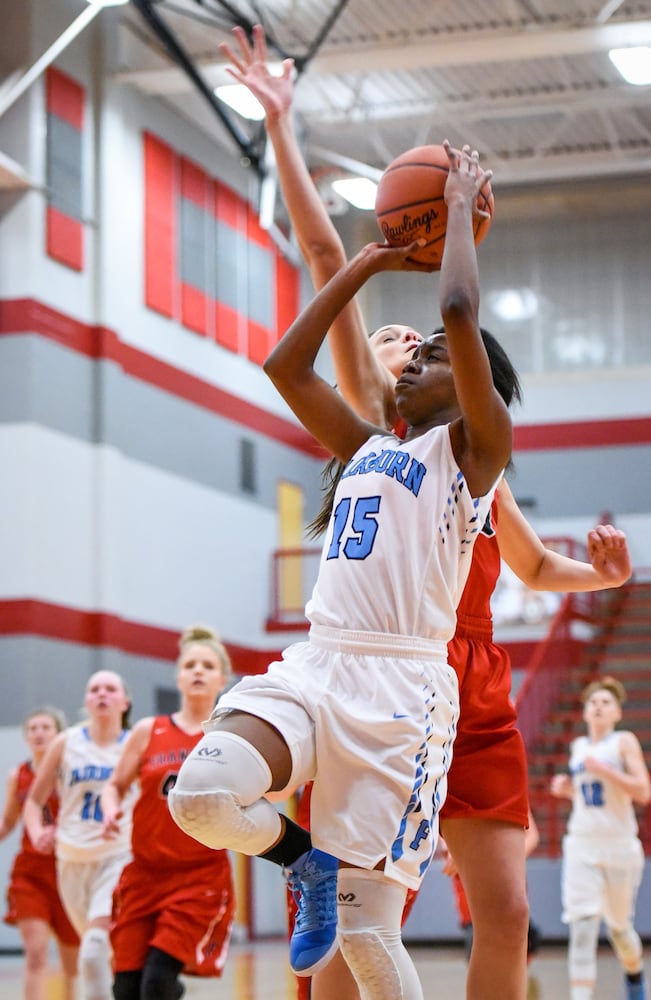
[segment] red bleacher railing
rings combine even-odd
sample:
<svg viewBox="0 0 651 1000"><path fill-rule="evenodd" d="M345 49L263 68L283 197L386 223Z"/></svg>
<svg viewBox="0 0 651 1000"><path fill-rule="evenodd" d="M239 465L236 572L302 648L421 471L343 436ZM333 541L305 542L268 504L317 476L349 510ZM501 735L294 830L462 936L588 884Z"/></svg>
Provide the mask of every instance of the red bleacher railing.
<svg viewBox="0 0 651 1000"><path fill-rule="evenodd" d="M536 646L525 671L525 676L516 698L517 722L528 750L540 733L557 699L564 675L577 661L586 642L574 636L573 628L575 621L595 625L595 592L565 595L558 610L552 619L547 634ZM542 540L545 547L570 558L587 560L586 546L569 537L549 537Z"/></svg>

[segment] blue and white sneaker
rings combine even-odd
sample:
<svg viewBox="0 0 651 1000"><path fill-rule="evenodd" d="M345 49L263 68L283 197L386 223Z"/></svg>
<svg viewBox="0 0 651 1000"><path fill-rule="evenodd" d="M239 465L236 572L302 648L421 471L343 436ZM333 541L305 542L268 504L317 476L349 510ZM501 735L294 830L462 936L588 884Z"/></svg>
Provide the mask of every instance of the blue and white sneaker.
<svg viewBox="0 0 651 1000"><path fill-rule="evenodd" d="M625 994L626 1000L647 1000L648 995L646 981L645 977L643 976L640 982L634 983L631 982L627 979L625 979Z"/></svg>
<svg viewBox="0 0 651 1000"><path fill-rule="evenodd" d="M328 963L336 951L337 903L336 899L338 860L315 848L313 848L298 861L297 870L287 871L287 882L297 904L297 912L294 929L290 942L290 965L297 976L311 976Z"/></svg>

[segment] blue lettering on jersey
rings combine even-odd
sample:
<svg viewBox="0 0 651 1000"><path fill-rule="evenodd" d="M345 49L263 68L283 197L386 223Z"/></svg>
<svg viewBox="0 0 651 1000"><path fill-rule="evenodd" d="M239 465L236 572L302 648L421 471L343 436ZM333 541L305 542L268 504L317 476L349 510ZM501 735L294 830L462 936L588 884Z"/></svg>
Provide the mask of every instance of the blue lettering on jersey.
<svg viewBox="0 0 651 1000"><path fill-rule="evenodd" d="M602 807L605 805L604 788L601 780L581 783L581 792L586 806L591 807Z"/></svg>
<svg viewBox="0 0 651 1000"><path fill-rule="evenodd" d="M69 782L69 786L71 787L80 782L87 781L107 781L111 776L114 769L112 766L88 764L81 768L76 768L72 769Z"/></svg>
<svg viewBox="0 0 651 1000"><path fill-rule="evenodd" d="M426 839L429 835L431 830L431 825L429 821L423 818L420 823L417 832L409 846L413 850L418 850L419 847L422 840Z"/></svg>
<svg viewBox="0 0 651 1000"><path fill-rule="evenodd" d="M383 449L379 454L374 452L360 459L349 463L342 474L342 479L354 475L364 475L372 472L381 473L393 478L417 497L423 480L427 471L425 465L414 458L407 452L399 449Z"/></svg>
<svg viewBox="0 0 651 1000"><path fill-rule="evenodd" d="M420 796L421 789L427 778L427 743L425 742L416 755L415 761L416 767L414 781L410 798L401 821L397 836L391 847L391 857L394 862L398 861L404 852L404 838L407 831L407 824L410 816L421 811L422 807ZM429 823L427 823L428 829L425 829L421 820L416 834L408 846L413 850L418 850L421 840L428 836L429 830Z"/></svg>

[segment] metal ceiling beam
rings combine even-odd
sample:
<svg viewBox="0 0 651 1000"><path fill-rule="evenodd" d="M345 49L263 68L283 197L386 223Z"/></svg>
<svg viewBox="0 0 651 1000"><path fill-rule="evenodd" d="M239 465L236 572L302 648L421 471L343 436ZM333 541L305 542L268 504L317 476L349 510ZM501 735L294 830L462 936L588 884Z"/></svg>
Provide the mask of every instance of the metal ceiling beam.
<svg viewBox="0 0 651 1000"><path fill-rule="evenodd" d="M555 114L579 114L594 111L609 111L639 108L648 109L651 104L651 87L633 87L623 84L607 90L600 88L578 92L559 89L554 92L546 91L540 94L515 95L508 97L490 98L485 95L475 99L413 100L399 104L365 106L359 109L352 107L342 110L310 111L310 121L313 126L375 124L419 118L439 119L454 115L468 121L511 117L515 120Z"/></svg>
<svg viewBox="0 0 651 1000"><path fill-rule="evenodd" d="M184 49L176 36L158 14L150 0L131 0L133 7L137 10L154 33L163 44L168 53L180 67L187 83L196 89L207 102L220 120L227 131L239 146L242 155L261 177L264 173L259 152L247 135L241 130L226 112L210 86L196 66L191 57Z"/></svg>
<svg viewBox="0 0 651 1000"><path fill-rule="evenodd" d="M607 51L611 48L651 44L651 20L643 20L599 25L584 28L534 29L527 31L446 34L420 43L339 49L335 52L320 54L311 69L321 75L354 73L374 71L410 70L425 67L471 66L494 62L523 61Z"/></svg>
<svg viewBox="0 0 651 1000"><path fill-rule="evenodd" d="M356 74L379 71L413 70L418 68L455 67L474 66L492 62L523 61L607 51L611 48L635 45L651 45L651 20L641 20L600 25L585 28L541 29L508 33L496 32L474 35L462 33L442 35L422 43L353 47L330 52L322 49L310 63L307 71L311 78L331 74ZM190 82L177 68L165 70L149 70L125 72L116 75L116 80L133 83L146 93L170 94L184 92L190 89ZM197 65L204 79L213 87L230 79L225 70L225 62L211 62Z"/></svg>

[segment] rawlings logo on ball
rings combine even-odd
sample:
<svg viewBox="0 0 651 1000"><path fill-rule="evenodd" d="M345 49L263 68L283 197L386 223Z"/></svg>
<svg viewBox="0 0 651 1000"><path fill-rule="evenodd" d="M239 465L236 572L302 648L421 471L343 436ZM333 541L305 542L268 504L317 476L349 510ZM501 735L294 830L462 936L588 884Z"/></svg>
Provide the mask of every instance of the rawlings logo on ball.
<svg viewBox="0 0 651 1000"><path fill-rule="evenodd" d="M387 242L403 244L409 242L418 235L431 235L433 224L439 217L439 212L433 208L421 214L416 216L405 213L400 223L396 225L391 225L385 222L381 223L381 230Z"/></svg>

